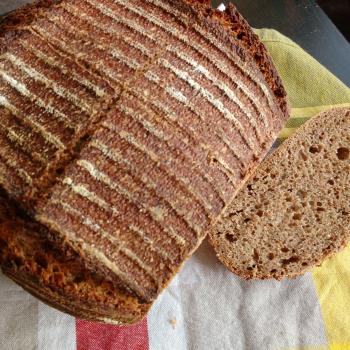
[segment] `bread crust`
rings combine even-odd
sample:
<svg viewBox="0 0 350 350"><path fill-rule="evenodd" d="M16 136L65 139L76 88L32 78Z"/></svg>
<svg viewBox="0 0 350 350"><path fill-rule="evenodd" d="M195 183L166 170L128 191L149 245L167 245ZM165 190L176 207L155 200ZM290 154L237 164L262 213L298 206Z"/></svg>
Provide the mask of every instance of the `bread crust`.
<svg viewBox="0 0 350 350"><path fill-rule="evenodd" d="M239 13L236 7L231 3L227 5L225 10L221 11L212 8L209 0L184 0L184 2L193 6L205 16L214 20L224 27L227 31L231 32L237 46L236 52L241 55L248 54L256 63L277 100L281 110L285 116L285 120L289 117L290 107L285 89L283 83L265 46L259 39L243 16ZM38 10L44 9L56 4L60 4L63 0L36 0L31 3L27 4L12 12L3 18L0 24L0 55L6 47L6 43L10 42L18 33L18 29L30 24L38 15Z"/></svg>
<svg viewBox="0 0 350 350"><path fill-rule="evenodd" d="M206 1L169 1L180 11L185 14L195 22L201 21L201 25L219 39L232 50L231 55L238 58L247 63L251 69L252 73L265 85L264 77L271 91L276 102L272 107L274 114L273 125L266 136L266 141L260 154L250 162L239 183L231 195L235 195L251 173L265 155L273 141L280 127L287 117L288 111L284 90L264 46L259 44L259 40L248 25L240 16L234 7L229 6L224 14L209 8ZM123 292L134 300L133 306L137 311L135 315L127 316L122 313L107 308L105 313L100 313L93 309L91 303L91 310L82 307L80 300L74 296L62 295L42 282L33 280L35 273L31 276L32 271L26 273L13 269L3 266L4 272L30 292L45 302L73 315L89 319L127 323L135 322L143 317L160 291L167 286L171 279L184 263L183 255L188 258L199 245L205 236L205 232L201 232L195 243L188 252L181 255L182 263L171 266L171 274L167 275L157 290L146 291L143 297L129 290ZM43 14L47 8L61 4L63 0L54 1L42 0L26 6L7 16L0 26L0 54L6 51L6 46L22 34L27 26ZM84 257L84 252L81 248L74 246L64 238L57 240L58 233L49 224L43 224L42 228L50 228L46 238L55 242L56 246L64 252L73 247L80 255L80 261L82 265L106 280L113 280L108 271L103 269L95 262L88 262ZM245 37L235 38L238 32L245 32ZM35 219L28 219L31 223L38 225ZM20 207L24 203L15 203ZM49 193L50 188L44 188ZM212 223L218 218L212 218ZM77 159L81 154L76 154ZM47 193L42 193L42 198Z"/></svg>
<svg viewBox="0 0 350 350"><path fill-rule="evenodd" d="M210 19L211 18L216 21L228 31L231 33L238 48L237 53L241 55L249 55L256 63L273 93L278 101L279 106L285 117L284 121L289 117L290 107L287 97L287 93L283 85L283 83L271 58L264 44L254 32L248 23L238 11L236 7L233 3L229 3L226 7L224 11L220 11L211 7L210 1L190 0L187 2L198 4Z"/></svg>
<svg viewBox="0 0 350 350"><path fill-rule="evenodd" d="M63 246L59 249L46 239L47 230L39 224L31 221L26 214L18 211L10 200L5 195L0 193L0 265L3 273L13 280L27 291L47 304L67 313L73 316L89 320L103 320L108 323L121 323L126 324L136 322L144 317L151 304L140 303L138 298L132 295L127 291L107 283L93 271L88 271L80 261L76 253L68 249L62 252Z"/></svg>

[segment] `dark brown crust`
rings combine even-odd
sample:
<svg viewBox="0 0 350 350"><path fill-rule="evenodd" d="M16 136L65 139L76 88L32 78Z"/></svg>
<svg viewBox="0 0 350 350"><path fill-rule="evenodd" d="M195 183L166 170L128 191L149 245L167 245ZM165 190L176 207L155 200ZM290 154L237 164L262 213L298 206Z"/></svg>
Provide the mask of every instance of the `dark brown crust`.
<svg viewBox="0 0 350 350"><path fill-rule="evenodd" d="M225 11L221 11L211 8L210 1L202 0L188 0L188 2L196 4L207 16L216 20L227 30L232 33L237 45L241 48L241 54L238 49L237 53L243 55L248 54L256 63L273 93L278 101L279 106L285 117L285 121L289 116L290 109L287 98L287 94L280 77L265 46L254 32L248 23L238 11L236 7L231 3L226 7Z"/></svg>
<svg viewBox="0 0 350 350"><path fill-rule="evenodd" d="M199 11L206 14L206 16L214 19L219 22L224 28L232 33L234 37L244 50L244 54L248 52L250 56L256 63L278 101L281 109L286 118L289 116L290 109L287 98L287 94L280 77L265 46L254 32L248 23L238 11L236 7L231 3L226 7L225 11L220 11L211 7L210 1L204 0L184 0L188 3L195 7ZM38 17L38 10L48 8L54 4L59 4L63 0L37 0L18 9L6 16L2 21L0 27L0 54L5 49L6 43L12 40L18 35L18 29L31 23L34 19ZM186 11L194 11L191 7L186 6ZM179 9L181 4L179 1Z"/></svg>
<svg viewBox="0 0 350 350"><path fill-rule="evenodd" d="M222 35L225 40L229 40L232 44L233 52L243 59L249 62L252 57L258 64L259 68L277 99L284 115L282 118L277 108L275 118L281 123L285 118L287 114L287 110L284 90L270 59L265 49L246 22L240 17L235 9L230 6L224 14L206 7L207 1L178 1L177 4L179 9L183 8L185 12L192 13L195 19L199 18L205 20L208 27ZM0 53L6 49L6 44L20 34L21 28L31 23L36 17L40 15L40 10L47 8L55 4L59 4L61 1L42 0L26 6L16 11L5 18L0 27ZM49 304L73 315L89 319L99 320L100 315L92 311L87 313L85 309L81 309L77 299L70 304L63 300L63 297L50 291L46 290L44 285L36 283L34 287L26 276L21 276L10 270L4 268L5 273L9 275L25 288ZM239 41L237 38L237 29L245 31L248 39ZM119 319L123 322L136 322L140 317L130 320L124 320L118 315L112 315L110 319ZM260 158L255 160L250 169L250 173L265 155L263 153ZM228 32L223 29L222 26L229 30L233 37L229 37ZM142 311L142 316L147 312L146 307ZM275 136L275 130L271 130L272 136ZM247 174L241 184L248 178ZM266 144L265 152L270 145ZM256 73L259 73L259 69L255 68ZM268 142L273 142L272 137ZM237 28L235 22L239 23ZM197 246L201 243L199 239ZM188 4L195 5L192 7Z"/></svg>
<svg viewBox="0 0 350 350"><path fill-rule="evenodd" d="M233 4L229 4L226 9L222 14L225 18L222 22L224 26L226 18L230 20L231 25L227 26L241 41L244 47L250 54L257 64L274 94L278 100L281 110L289 118L289 108L286 96L287 94L280 77L264 44L260 40L258 36L254 33L249 25ZM238 23L242 27L242 31L238 32L236 28ZM218 11L216 9L215 14L217 15Z"/></svg>
<svg viewBox="0 0 350 350"><path fill-rule="evenodd" d="M46 304L70 315L79 318L92 321L100 321L105 323L118 324L131 324L140 321L146 314L151 304L143 305L143 309L138 316L131 316L127 317L125 314L117 313L111 313L111 310L101 305L99 307L87 304L83 304L80 300L68 300L66 295L62 295L57 291L50 289L43 284L41 284L36 281L29 279L29 273L21 273L3 265L2 269L3 273L15 282L32 295Z"/></svg>
<svg viewBox="0 0 350 350"><path fill-rule="evenodd" d="M1 20L0 27L0 54L2 54L6 48L6 44L10 42L19 35L20 29L30 24L33 20L37 18L40 10L43 9L48 8L53 5L61 2L63 0L38 0L31 3L27 4L21 7L10 13Z"/></svg>
<svg viewBox="0 0 350 350"><path fill-rule="evenodd" d="M10 270L4 268L2 272L29 293L44 303L58 310L68 314L74 317L90 321L107 323L117 325L133 324L142 320L145 316L148 308L137 317L124 317L124 315L118 315L118 317L112 317L110 311L103 312L102 307L100 311L96 311L92 308L82 304L78 301L73 302L66 299L58 293L55 293L43 286L34 283L28 279L28 276L19 274Z"/></svg>
<svg viewBox="0 0 350 350"><path fill-rule="evenodd" d="M194 21L203 21L206 29L218 36L223 43L230 45L229 47L232 48L233 52L241 57L241 59L249 62L250 57L246 56L244 52L237 44L235 38L230 35L217 21L210 21L205 17L203 17L203 9L196 6L194 7L189 6L186 1L184 2L180 1L176 1L176 7L193 18ZM269 135L266 144L264 145L265 149L260 156L260 157L250 164L250 171L257 166L257 165L264 156L276 135L276 130L271 130L271 135ZM103 275L107 276L111 273L109 269L96 259L89 262L90 268L95 268ZM159 292L159 290L143 295L142 297L149 301L153 301ZM175 272L180 269L176 267L172 267L172 275L165 279L164 285L163 283L160 289L163 289L169 282L171 276L174 276ZM281 115L281 111L276 108L274 118L280 122L283 118ZM72 244L72 248L81 252L82 259L84 259L84 253L81 248L73 243L69 242L68 244ZM252 64L252 68L253 72L263 79L260 72L254 64ZM204 234L199 238L197 246L205 236ZM51 228L55 230L57 228L53 226Z"/></svg>
<svg viewBox="0 0 350 350"><path fill-rule="evenodd" d="M0 267L5 274L29 292L44 302L76 317L97 321L101 319L108 323L132 323L142 319L151 305L146 303L139 304L136 298L132 297L125 290L113 288L109 283L109 292L116 293L115 297L109 297L109 302L101 301L97 291L85 291L85 296L78 297L79 281L74 282L75 286L73 290L59 278L68 266L72 271L76 270L79 279L79 275L85 276L81 283L88 283L96 277L96 286L101 285L101 279L79 264L76 254L71 251L62 252L54 247L44 238L45 232L41 232L41 226L31 222L24 214L16 213L9 200L0 195ZM131 308L118 306L118 299L121 295L133 300ZM55 279L51 279L49 274L52 269L49 265L59 267L60 271L57 277L61 280L55 284ZM41 260L35 259L37 249ZM23 247L18 243L26 241ZM24 215L23 219L18 216ZM29 258L28 254L34 255Z"/></svg>
<svg viewBox="0 0 350 350"><path fill-rule="evenodd" d="M80 307L75 304L69 303L63 298L53 293L43 286L36 284L29 280L27 275L21 275L16 272L11 271L4 268L3 273L19 285L26 291L44 303L58 310L66 313L71 315L71 316L87 320L95 321L99 319L104 317L104 314L96 313L90 309L85 309ZM130 323L130 320L124 320L120 322L126 323Z"/></svg>
<svg viewBox="0 0 350 350"><path fill-rule="evenodd" d="M117 102L119 95L109 96L99 102L99 113L90 119L85 128L74 135L75 143L67 144L67 149L57 152L51 161L34 181L32 187L19 194L19 196L14 198L18 201L18 205L26 211L33 217L35 216L34 209L39 201L41 202L47 200L46 195L59 177L57 174L68 166L79 154L90 134L96 129L96 125L104 115L108 113L109 109L113 108L112 100ZM8 44L17 39L27 32L26 28L35 20L46 17L47 11L60 4L64 0L36 0L23 6L10 13L1 20L0 27L0 54L5 52Z"/></svg>

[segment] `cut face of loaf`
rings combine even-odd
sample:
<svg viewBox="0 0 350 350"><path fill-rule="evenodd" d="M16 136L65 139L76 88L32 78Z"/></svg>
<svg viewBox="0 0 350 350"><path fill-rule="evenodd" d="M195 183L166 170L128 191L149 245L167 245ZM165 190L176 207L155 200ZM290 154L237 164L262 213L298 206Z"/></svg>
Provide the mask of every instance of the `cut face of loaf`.
<svg viewBox="0 0 350 350"><path fill-rule="evenodd" d="M348 243L350 236L350 108L342 108L324 112L307 122L263 163L224 213L222 218L210 233L210 240L216 251L218 258L231 270L244 278L277 278L292 277L303 273L344 247Z"/></svg>
<svg viewBox="0 0 350 350"><path fill-rule="evenodd" d="M231 200L247 176L265 155L288 115L285 92L265 49L233 6L224 13L214 11L204 1L112 0L40 1L16 12L1 24L0 43L0 184L13 206L26 214L26 220L14 217L12 227L9 219L0 231L7 248L16 251L17 244L25 265L3 268L10 277L44 300L56 298L56 307L63 299L70 300L63 308L74 315L80 314L81 300L71 287L58 291L45 278L28 283L37 272L20 267L30 265L33 257L22 250L21 243L9 235L11 227L39 244L50 242L61 251L65 274L76 274L67 267L65 256L72 254L87 274L92 271L112 289L100 292L115 296L117 306L114 310L107 301L103 319L129 323L140 318L181 265L200 243L208 229ZM97 303L91 313L83 309L83 317L100 320ZM95 279L88 277L90 290L94 289ZM9 253L6 262L16 258ZM24 229L26 222L33 229ZM124 297L133 302L124 304ZM44 232L39 239L37 231Z"/></svg>

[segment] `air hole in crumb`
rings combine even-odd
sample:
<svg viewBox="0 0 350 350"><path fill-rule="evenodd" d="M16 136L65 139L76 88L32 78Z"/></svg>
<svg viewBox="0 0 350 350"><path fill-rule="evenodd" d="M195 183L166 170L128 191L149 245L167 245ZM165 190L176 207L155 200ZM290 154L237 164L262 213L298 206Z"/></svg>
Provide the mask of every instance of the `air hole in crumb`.
<svg viewBox="0 0 350 350"><path fill-rule="evenodd" d="M349 213L344 210L342 210L341 213L341 215L346 216L349 214Z"/></svg>
<svg viewBox="0 0 350 350"><path fill-rule="evenodd" d="M289 251L290 250L286 247L282 247L281 250L281 251L285 253Z"/></svg>
<svg viewBox="0 0 350 350"><path fill-rule="evenodd" d="M251 266L247 267L248 272L249 271L252 271L254 269L252 268L254 267Z"/></svg>
<svg viewBox="0 0 350 350"><path fill-rule="evenodd" d="M320 147L316 145L314 145L309 148L309 152L314 154L315 153L319 153L320 151Z"/></svg>
<svg viewBox="0 0 350 350"><path fill-rule="evenodd" d="M298 262L301 259L297 256L293 256L287 259L281 259L280 261L282 265L287 265L289 264Z"/></svg>
<svg viewBox="0 0 350 350"><path fill-rule="evenodd" d="M317 202L317 206L320 206L321 208L322 204L321 202Z"/></svg>
<svg viewBox="0 0 350 350"><path fill-rule="evenodd" d="M249 218L245 218L244 221L244 223L247 223L252 220Z"/></svg>
<svg viewBox="0 0 350 350"><path fill-rule="evenodd" d="M327 183L333 186L334 184L334 180L331 179L327 181Z"/></svg>
<svg viewBox="0 0 350 350"><path fill-rule="evenodd" d="M273 269L269 272L272 274L276 273L278 271L275 269Z"/></svg>
<svg viewBox="0 0 350 350"><path fill-rule="evenodd" d="M307 266L308 265L307 262L302 262L302 266Z"/></svg>
<svg viewBox="0 0 350 350"><path fill-rule="evenodd" d="M341 148L338 148L337 152L337 156L339 160L345 160L349 159L350 152L348 148L343 147L339 147Z"/></svg>
<svg viewBox="0 0 350 350"><path fill-rule="evenodd" d="M287 197L286 200L286 202L291 202L292 200L292 198L291 197Z"/></svg>
<svg viewBox="0 0 350 350"><path fill-rule="evenodd" d="M254 249L253 252L253 257L254 261L258 262L259 260L259 255L256 249Z"/></svg>
<svg viewBox="0 0 350 350"><path fill-rule="evenodd" d="M274 258L274 254L273 253L269 253L268 255L268 259L271 260L275 259Z"/></svg>
<svg viewBox="0 0 350 350"><path fill-rule="evenodd" d="M306 161L308 160L308 158L304 152L302 151L300 151L300 155L303 160Z"/></svg>
<svg viewBox="0 0 350 350"><path fill-rule="evenodd" d="M242 210L238 210L229 214L229 217L233 217L243 212L243 208Z"/></svg>
<svg viewBox="0 0 350 350"><path fill-rule="evenodd" d="M260 217L264 216L263 215L263 211L261 210L260 210L256 212L256 216L257 215Z"/></svg>
<svg viewBox="0 0 350 350"><path fill-rule="evenodd" d="M37 264L41 267L45 269L47 268L48 264L46 257L42 254L38 253L39 254L36 254L34 259Z"/></svg>
<svg viewBox="0 0 350 350"><path fill-rule="evenodd" d="M299 190L297 192L297 196L304 199L305 197L306 199L307 193L305 191Z"/></svg>
<svg viewBox="0 0 350 350"><path fill-rule="evenodd" d="M237 237L236 237L232 234L228 233L225 235L225 239L231 243L233 243L237 241Z"/></svg>
<svg viewBox="0 0 350 350"><path fill-rule="evenodd" d="M317 210L319 212L325 211L325 209L321 207L318 207Z"/></svg>

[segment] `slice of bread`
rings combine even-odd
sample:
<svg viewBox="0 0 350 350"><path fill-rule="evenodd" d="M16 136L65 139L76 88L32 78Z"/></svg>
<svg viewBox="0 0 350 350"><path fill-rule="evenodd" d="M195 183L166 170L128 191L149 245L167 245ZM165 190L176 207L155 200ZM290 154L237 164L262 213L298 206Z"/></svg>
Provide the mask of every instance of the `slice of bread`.
<svg viewBox="0 0 350 350"><path fill-rule="evenodd" d="M350 108L338 108L321 113L306 123L262 164L246 184L209 235L218 257L229 269L245 279L258 278L262 279L292 277L302 274L313 266L321 264L325 259L345 247L350 237Z"/></svg>

